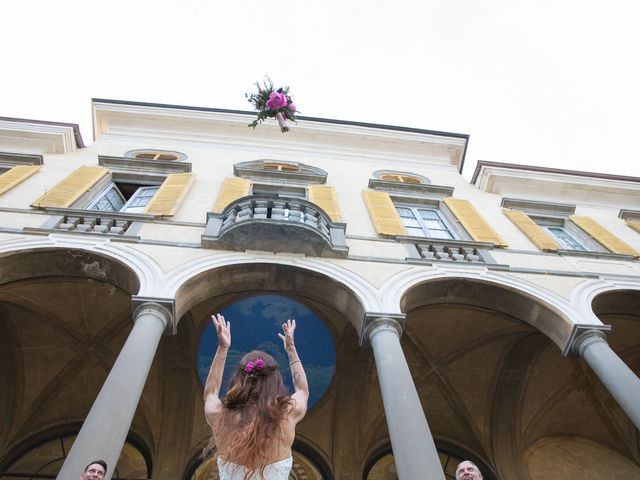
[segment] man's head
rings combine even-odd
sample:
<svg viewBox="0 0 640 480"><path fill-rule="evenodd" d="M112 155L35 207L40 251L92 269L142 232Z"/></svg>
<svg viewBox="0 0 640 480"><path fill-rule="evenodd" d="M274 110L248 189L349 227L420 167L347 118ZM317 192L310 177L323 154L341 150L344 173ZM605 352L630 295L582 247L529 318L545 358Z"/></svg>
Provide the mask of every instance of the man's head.
<svg viewBox="0 0 640 480"><path fill-rule="evenodd" d="M483 477L479 469L473 462L469 461L462 461L458 466L456 470L456 480L482 480Z"/></svg>
<svg viewBox="0 0 640 480"><path fill-rule="evenodd" d="M93 460L85 467L84 472L80 475L80 480L102 480L106 474L107 470L107 463L103 460Z"/></svg>

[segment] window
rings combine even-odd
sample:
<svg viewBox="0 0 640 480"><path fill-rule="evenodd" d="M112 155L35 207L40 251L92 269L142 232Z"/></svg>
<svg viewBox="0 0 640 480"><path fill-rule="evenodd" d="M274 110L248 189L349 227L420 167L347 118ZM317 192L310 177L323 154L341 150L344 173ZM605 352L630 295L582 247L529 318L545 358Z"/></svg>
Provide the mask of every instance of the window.
<svg viewBox="0 0 640 480"><path fill-rule="evenodd" d="M408 235L444 239L455 239L456 237L441 213L437 208L431 208L418 206L400 205L396 205L396 209L406 230Z"/></svg>
<svg viewBox="0 0 640 480"><path fill-rule="evenodd" d="M167 162L187 160L187 156L184 154L176 151L166 150L144 149L128 150L123 157L144 160L163 161Z"/></svg>
<svg viewBox="0 0 640 480"><path fill-rule="evenodd" d="M556 242L560 250L566 250L578 252L602 252L604 250L600 244L591 238L568 218L553 216L544 216L531 214L530 217L552 240Z"/></svg>
<svg viewBox="0 0 640 480"><path fill-rule="evenodd" d="M266 162L261 166L265 170L279 171L288 172L297 172L301 170L298 164L279 163L273 162Z"/></svg>
<svg viewBox="0 0 640 480"><path fill-rule="evenodd" d="M526 237L537 247L542 251L553 252L560 250L579 252L604 252L602 246L575 223L575 205L542 202L538 201L509 198L504 198L502 202L503 212Z"/></svg>
<svg viewBox="0 0 640 480"><path fill-rule="evenodd" d="M584 251L588 250L570 234L564 227L559 227L547 226L543 228L552 235L555 240L565 249L569 250Z"/></svg>
<svg viewBox="0 0 640 480"><path fill-rule="evenodd" d="M287 185L263 184L253 184L252 185L252 195L271 195L279 197L284 197L307 198L307 189L303 187Z"/></svg>
<svg viewBox="0 0 640 480"><path fill-rule="evenodd" d="M422 175L408 172L389 170L378 170L373 173L373 179L384 182L391 182L412 185L430 185L431 183L430 179Z"/></svg>
<svg viewBox="0 0 640 480"><path fill-rule="evenodd" d="M41 443L32 446L29 450L22 452L12 464L8 465L7 470L0 478L12 479L23 478L55 479L71 448L76 438L76 434L69 434L50 438ZM113 473L113 480L123 479L128 480L152 478L152 467L149 455L146 448L130 439L126 440L116 466L109 465L109 471Z"/></svg>
<svg viewBox="0 0 640 480"><path fill-rule="evenodd" d="M135 158L141 159L160 160L164 160L171 161L179 159L176 155L159 153L155 152L156 153L139 153L135 155Z"/></svg>
<svg viewBox="0 0 640 480"><path fill-rule="evenodd" d="M136 184L116 183L111 183L98 195L96 200L91 203L88 208L93 210L113 212L138 213L142 213L160 187L158 185L152 186L141 186Z"/></svg>
<svg viewBox="0 0 640 480"><path fill-rule="evenodd" d="M423 181L416 177L407 175L393 174L384 174L380 176L381 180L389 181L393 181L402 183L417 184L422 184Z"/></svg>

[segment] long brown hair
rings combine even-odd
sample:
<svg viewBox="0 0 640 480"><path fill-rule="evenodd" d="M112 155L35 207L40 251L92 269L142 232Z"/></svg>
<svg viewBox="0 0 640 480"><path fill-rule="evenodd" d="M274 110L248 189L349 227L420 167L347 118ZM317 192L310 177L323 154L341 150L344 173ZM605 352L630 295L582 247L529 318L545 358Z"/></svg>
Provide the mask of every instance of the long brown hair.
<svg viewBox="0 0 640 480"><path fill-rule="evenodd" d="M215 433L211 438L206 451L216 450L216 455L225 460L229 460L245 467L245 479L249 478L257 472L263 477L263 471L269 460L268 455L269 445L276 436L282 435L282 421L287 413L293 406L293 401L286 390L276 360L265 352L256 350L248 353L242 358L231 379L227 393L222 401L224 407L213 431L226 431L227 444L221 449L215 442Z"/></svg>

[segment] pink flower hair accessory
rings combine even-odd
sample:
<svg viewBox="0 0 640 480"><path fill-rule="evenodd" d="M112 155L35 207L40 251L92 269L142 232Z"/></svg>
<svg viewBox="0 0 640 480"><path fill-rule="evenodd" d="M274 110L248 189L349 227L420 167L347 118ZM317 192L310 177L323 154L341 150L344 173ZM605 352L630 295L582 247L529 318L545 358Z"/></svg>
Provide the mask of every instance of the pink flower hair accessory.
<svg viewBox="0 0 640 480"><path fill-rule="evenodd" d="M243 369L245 373L250 373L255 369L255 365L254 362L250 361L244 366L244 368Z"/></svg>
<svg viewBox="0 0 640 480"><path fill-rule="evenodd" d="M253 374L265 369L266 365L265 361L262 358L258 357L251 361L247 362L242 369L246 374Z"/></svg>

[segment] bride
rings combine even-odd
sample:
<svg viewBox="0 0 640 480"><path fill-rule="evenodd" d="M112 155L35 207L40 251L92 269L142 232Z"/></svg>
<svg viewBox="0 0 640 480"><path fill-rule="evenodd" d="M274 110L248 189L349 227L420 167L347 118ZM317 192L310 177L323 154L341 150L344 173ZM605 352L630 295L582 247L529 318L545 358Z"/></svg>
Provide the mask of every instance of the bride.
<svg viewBox="0 0 640 480"><path fill-rule="evenodd" d="M295 391L292 395L288 395L276 362L271 356L261 351L253 351L244 356L231 379L229 388L223 400L219 398L222 377L227 354L231 343L230 323L220 314L212 317L217 333L218 347L208 375L204 391L205 415L213 433L207 450L211 451L215 449L220 480L287 480L292 466L292 446L295 436L295 426L305 416L309 394L307 379L301 362L297 354L294 341L295 320L289 320L282 325L283 333L278 334L288 355Z"/></svg>

